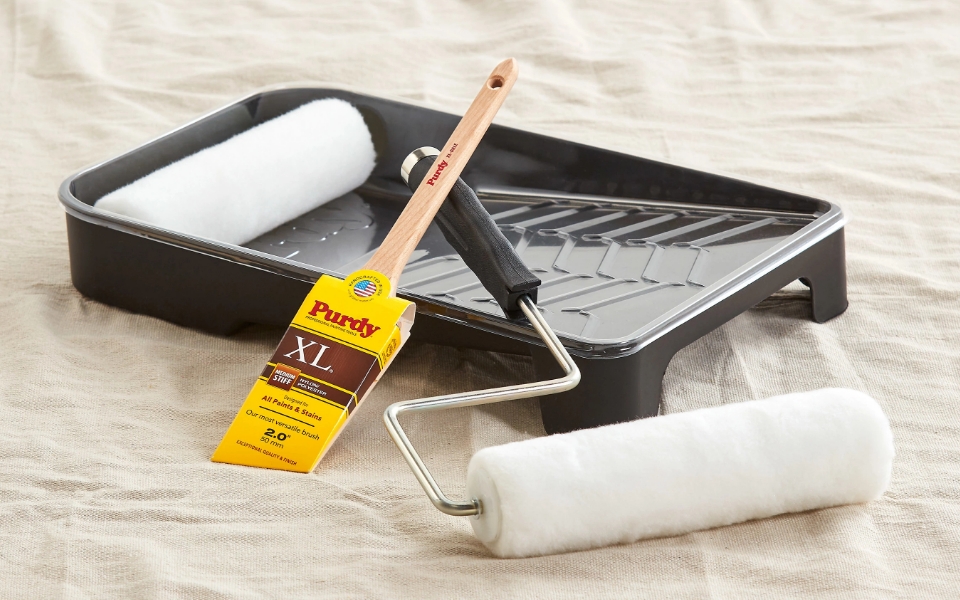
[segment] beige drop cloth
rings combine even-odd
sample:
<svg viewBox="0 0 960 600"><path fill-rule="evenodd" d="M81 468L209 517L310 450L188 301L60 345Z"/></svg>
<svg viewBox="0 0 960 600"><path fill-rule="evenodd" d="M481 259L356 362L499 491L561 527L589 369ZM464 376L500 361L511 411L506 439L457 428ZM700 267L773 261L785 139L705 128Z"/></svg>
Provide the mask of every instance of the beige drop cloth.
<svg viewBox="0 0 960 600"><path fill-rule="evenodd" d="M365 4L346 0L69 2L4 0L0 10L0 598L254 598L365 597L420 598L697 597L960 597L960 131L960 5L946 0L643 2L424 2ZM850 309L827 325L809 321L807 296L798 287L746 313L679 353L665 376L664 401L668 413L823 386L855 387L876 396L891 419L897 446L892 487L879 502L766 520L673 538L546 558L496 561L473 538L467 521L444 516L432 508L382 428L379 415L389 401L532 379L531 364L511 357L425 346L407 348L318 470L308 476L212 464L208 458L280 334L255 327L229 339L207 335L84 299L71 285L63 212L54 195L61 180L85 164L104 159L262 86L289 81L344 84L368 93L406 98L448 111L463 111L491 65L510 54L520 59L521 76L498 122L710 171L727 173L839 202L852 218L847 234ZM451 495L461 491L468 457L480 447L542 434L535 402L525 402L411 419L409 431Z"/></svg>

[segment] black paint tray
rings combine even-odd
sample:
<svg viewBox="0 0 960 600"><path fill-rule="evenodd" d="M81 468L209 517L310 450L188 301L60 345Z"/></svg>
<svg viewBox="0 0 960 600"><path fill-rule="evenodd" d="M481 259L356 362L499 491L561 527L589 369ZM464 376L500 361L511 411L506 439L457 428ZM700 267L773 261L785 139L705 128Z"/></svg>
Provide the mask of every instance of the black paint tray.
<svg viewBox="0 0 960 600"><path fill-rule="evenodd" d="M249 323L286 326L319 274L345 275L362 266L389 230L410 196L398 173L401 161L413 148L444 143L460 117L403 103L336 89L296 88L259 93L214 112L116 158L81 171L63 182L59 196L66 210L72 279L79 292L102 302L215 333L228 334ZM656 415L659 410L661 380L675 352L798 278L811 288L813 319L821 323L843 312L847 304L842 210L834 204L741 181L496 125L492 126L463 175L530 268L543 280L537 304L579 365L584 378L576 390L540 400L544 427L552 433ZM240 247L165 230L92 207L98 198L157 169L312 100L329 97L343 98L361 109L378 145L378 167L361 187ZM560 375L535 332L506 318L435 227L428 232L401 278L400 296L416 302L418 314L412 337L426 342L532 355L539 379Z"/></svg>

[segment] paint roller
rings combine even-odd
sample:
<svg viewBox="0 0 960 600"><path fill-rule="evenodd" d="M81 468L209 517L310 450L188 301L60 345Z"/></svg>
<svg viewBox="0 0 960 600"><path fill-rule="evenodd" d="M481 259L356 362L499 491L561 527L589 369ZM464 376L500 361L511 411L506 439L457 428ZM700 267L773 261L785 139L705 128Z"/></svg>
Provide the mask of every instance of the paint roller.
<svg viewBox="0 0 960 600"><path fill-rule="evenodd" d="M784 513L872 500L882 494L889 481L893 450L889 424L874 400L851 390L827 390L660 417L483 449L474 456L467 471L469 501L456 503L444 495L400 427L399 414L526 398L568 390L579 382L579 371L536 307L537 278L529 272L466 184L458 180L436 217L442 231L510 318L526 318L564 369L565 376L556 380L392 404L384 415L389 432L435 506L451 515L469 515L477 537L498 556L526 556L553 553L676 534ZM176 231L239 245L354 189L368 178L377 160L374 145L361 113L345 101L329 99L312 102L163 168L101 198L95 206ZM404 161L403 174L413 188L432 168L436 150L423 148Z"/></svg>
<svg viewBox="0 0 960 600"><path fill-rule="evenodd" d="M366 181L377 163L374 142L363 117L356 107L341 99L330 98L310 102L234 136L223 142L176 161L100 198L95 207L174 231L231 244L243 244L358 187Z"/></svg>
<svg viewBox="0 0 960 600"><path fill-rule="evenodd" d="M894 451L890 424L876 401L861 392L844 389L826 389L656 417L481 449L472 458L467 469L467 502L447 499L402 429L399 420L401 413L477 405L554 393L574 387L580 381L578 368L536 307L536 277L528 271L471 190L461 179L456 183L436 219L446 238L510 317L525 316L563 369L565 376L557 380L394 403L383 414L387 429L435 507L449 515L468 516L477 538L499 557L522 557L557 553L680 534L783 514L875 500L883 494L890 481ZM436 148L420 148L405 159L401 173L412 190L432 171Z"/></svg>

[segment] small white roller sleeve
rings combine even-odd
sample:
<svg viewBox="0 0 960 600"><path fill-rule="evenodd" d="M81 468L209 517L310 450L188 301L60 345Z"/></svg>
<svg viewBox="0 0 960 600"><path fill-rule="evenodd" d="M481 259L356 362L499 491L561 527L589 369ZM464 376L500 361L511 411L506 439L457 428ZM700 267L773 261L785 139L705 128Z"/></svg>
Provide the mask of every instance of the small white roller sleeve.
<svg viewBox="0 0 960 600"><path fill-rule="evenodd" d="M679 534L792 512L873 500L881 496L889 484L894 450L889 422L876 401L863 393L845 389L828 389L663 416L483 449L472 458L468 472L468 493L482 502L483 514L470 519L477 537L495 554L504 558L542 555Z"/></svg>
<svg viewBox="0 0 960 600"><path fill-rule="evenodd" d="M337 99L326 99L309 103L206 149L175 162L103 197L94 205L98 208L131 217L166 229L232 244L242 244L361 185L369 176L375 165L375 151L371 136L358 110L347 102Z"/></svg>

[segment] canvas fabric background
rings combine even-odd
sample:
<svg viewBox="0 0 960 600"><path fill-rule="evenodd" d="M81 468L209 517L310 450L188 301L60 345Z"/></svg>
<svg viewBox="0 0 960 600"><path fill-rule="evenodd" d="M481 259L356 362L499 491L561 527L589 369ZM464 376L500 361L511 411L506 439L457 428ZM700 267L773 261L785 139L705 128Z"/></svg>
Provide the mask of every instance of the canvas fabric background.
<svg viewBox="0 0 960 600"><path fill-rule="evenodd" d="M643 2L375 2L285 0L88 2L5 0L0 12L0 598L633 598L957 597L960 589L960 4L944 0ZM879 502L781 517L677 537L557 556L519 560L493 560L473 536L467 521L442 515L431 506L384 431L379 415L390 401L531 380L532 363L516 357L422 345L407 347L317 471L307 476L215 464L207 460L282 332L257 326L225 339L110 307L81 296L71 284L64 216L55 194L63 178L264 86L282 83L332 84L461 113L492 66L508 55L519 59L522 75L498 118L500 123L759 182L838 202L852 218L846 230L850 309L827 325L811 322L805 289L793 286L678 353L667 371L663 399L666 413L827 386L853 387L875 396L891 419L897 451L890 490ZM489 445L543 435L535 401L410 417L408 431L445 489L457 496L472 452Z"/></svg>

